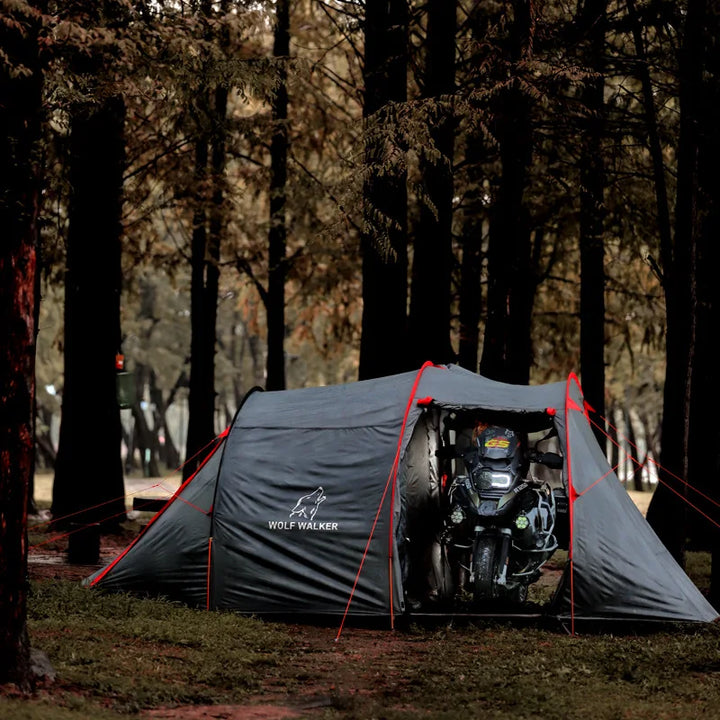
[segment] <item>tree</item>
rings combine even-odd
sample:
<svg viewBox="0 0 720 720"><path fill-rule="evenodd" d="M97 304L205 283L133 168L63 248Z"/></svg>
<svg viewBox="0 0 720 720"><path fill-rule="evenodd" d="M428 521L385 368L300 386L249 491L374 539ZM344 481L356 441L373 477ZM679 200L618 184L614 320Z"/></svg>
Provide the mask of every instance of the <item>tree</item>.
<svg viewBox="0 0 720 720"><path fill-rule="evenodd" d="M704 488L715 502L707 510L716 523L707 523L709 539L705 546L711 551L712 565L709 600L715 608L720 607L720 514L716 511L720 503L720 419L715 409L719 400L716 378L717 330L720 325L720 287L714 270L720 266L720 246L717 241L720 231L720 183L717 172L720 161L720 139L717 132L720 122L720 14L716 5L708 4L706 8L703 51L706 62L702 96L701 129L698 175L700 190L701 245L698 254L698 276L700 316L698 320L698 364L697 381L693 381L693 428L701 431L694 435L700 461L696 466L693 458L693 475L699 487ZM713 394L709 403L705 392L710 388Z"/></svg>
<svg viewBox="0 0 720 720"><path fill-rule="evenodd" d="M429 0L427 7L427 21L425 63L421 101L427 121L429 140L427 147L419 149L421 194L418 223L413 233L413 261L409 321L409 330L412 364L418 367L428 360L438 363L455 361L455 355L450 340L452 299L451 278L454 263L452 243L454 148L455 120L453 110L453 98L455 90L456 4L454 0Z"/></svg>
<svg viewBox="0 0 720 720"><path fill-rule="evenodd" d="M465 142L465 160L468 165L469 183L465 190L462 209L462 226L460 239L461 257L460 263L459 318L458 362L462 367L477 373L480 339L480 322L482 314L482 279L483 245L485 218L483 203L482 175L480 171L480 163L483 157L481 137L479 133L469 133Z"/></svg>
<svg viewBox="0 0 720 720"><path fill-rule="evenodd" d="M686 507L677 505L676 494L687 495L687 484L678 488L677 477L683 483L689 482L692 380L692 369L696 350L697 296L697 253L698 231L696 208L698 193L698 160L700 148L697 127L699 106L702 101L702 86L703 62L699 49L703 44L704 0L689 2L683 28L679 64L680 133L678 138L677 191L673 245L663 248L662 267L666 306L667 337L666 344L666 376L663 401L662 438L659 476L663 484L657 488L647 512L647 519L667 548L682 566L685 562L687 523Z"/></svg>
<svg viewBox="0 0 720 720"><path fill-rule="evenodd" d="M695 207L697 242L696 281L697 317L694 353L691 370L692 374L690 407L689 470L691 484L712 500L708 502L699 494L688 499L701 507L706 518L697 518L689 534L696 547L711 551L712 567L709 600L716 608L720 606L720 485L718 478L720 467L720 420L717 409L720 398L716 380L717 331L720 326L720 294L716 274L720 259L718 236L720 232L720 182L716 176L720 157L720 141L717 130L720 119L720 61L719 56L720 10L713 3L691 2L687 14L698 13L699 45L694 46L702 68L696 88L698 92L692 115L697 135L697 193Z"/></svg>
<svg viewBox="0 0 720 720"><path fill-rule="evenodd" d="M532 58L535 23L535 5L529 0L512 0L513 13L507 40L506 76L498 91L498 102L494 109L493 132L499 147L501 174L495 189L491 214L488 259L488 277L487 315L480 372L488 378L520 384L528 383L531 363L531 323L534 291L536 283L531 263L531 226L529 210L524 200L529 168L533 153L532 102L526 90L522 70Z"/></svg>
<svg viewBox="0 0 720 720"><path fill-rule="evenodd" d="M116 383L116 355L121 352L120 309L121 278L122 190L124 166L124 103L121 97L115 96L74 109L70 142L70 175L72 194L70 202L65 283L64 380L62 395L62 416L53 490L52 512L56 525L99 522L107 528L113 528L124 519L125 499L123 470L120 453L121 429Z"/></svg>
<svg viewBox="0 0 720 720"><path fill-rule="evenodd" d="M276 20L274 39L273 56L277 64L277 79L272 94L272 118L273 126L270 153L271 174L270 181L270 219L268 261L267 315L268 343L266 389L271 390L285 389L285 286L287 274L286 242L287 234L286 201L288 138L287 117L288 107L287 66L290 50L289 0L278 0L275 8Z"/></svg>
<svg viewBox="0 0 720 720"><path fill-rule="evenodd" d="M408 0L368 0L365 4L363 77L365 86L363 110L364 138L362 264L363 306L359 369L360 380L406 370L407 276L407 170L402 146L394 137L397 113L407 98Z"/></svg>
<svg viewBox="0 0 720 720"><path fill-rule="evenodd" d="M28 490L33 464L33 423L35 384L36 254L40 197L40 123L42 107L42 71L38 40L42 26L43 2L12 3L3 1L0 5L0 45L3 55L0 65L0 225L3 229L3 241L0 245L0 330L3 340L0 352L0 559L0 685L11 681L26 691L31 685L30 651L26 624L27 516Z"/></svg>
<svg viewBox="0 0 720 720"><path fill-rule="evenodd" d="M122 435L116 383L116 356L121 353L120 301L122 281L121 254L123 195L123 178L126 166L124 130L125 122L125 101L114 85L118 77L118 46L101 42L90 50L81 42L76 46L69 42L69 68L76 78L94 78L70 105L69 161L71 194L69 199L65 281L64 343L64 376L61 426L53 489L52 513L56 525L99 523L104 529L113 530L125 517L124 477L120 452ZM75 20L74 11L82 15L89 38L119 31L130 20L123 9L109 1L91 6L68 4L66 20Z"/></svg>
<svg viewBox="0 0 720 720"><path fill-rule="evenodd" d="M216 80L212 56L203 70L208 79L195 102L195 191L191 251L191 336L189 392L189 416L186 449L187 459L183 467L183 479L190 478L204 458L203 451L215 436L215 367L217 307L220 270L219 266L224 219L222 205L225 162L226 123L228 89L226 84ZM198 13L200 21L206 26L205 41L212 41L210 21L214 12L210 1L204 0L199 3ZM222 2L220 10L226 9L226 3Z"/></svg>
<svg viewBox="0 0 720 720"><path fill-rule="evenodd" d="M578 24L585 42L585 62L589 74L581 93L584 116L581 127L580 196L580 362L584 396L600 418L605 416L605 330L604 203L605 179L602 143L605 131L604 114L604 91L605 85L603 61L605 53L607 0L586 0L580 5ZM599 442L604 443L603 428L594 428Z"/></svg>

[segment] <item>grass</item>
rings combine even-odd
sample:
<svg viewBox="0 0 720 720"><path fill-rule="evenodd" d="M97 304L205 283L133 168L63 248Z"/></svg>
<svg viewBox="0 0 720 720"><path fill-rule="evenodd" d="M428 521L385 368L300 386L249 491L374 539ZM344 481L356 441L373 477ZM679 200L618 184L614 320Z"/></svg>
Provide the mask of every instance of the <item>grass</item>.
<svg viewBox="0 0 720 720"><path fill-rule="evenodd" d="M512 628L487 626L446 633L433 652L433 667L415 668L411 682L423 708L437 718L483 715L492 718L624 718L695 717L714 713L720 690L720 673L704 674L702 680L691 668L716 661L718 632L644 637L599 636L584 638L550 635L538 630L518 631ZM386 713L384 717L409 717L403 711Z"/></svg>
<svg viewBox="0 0 720 720"><path fill-rule="evenodd" d="M268 669L276 665L278 656L290 646L290 640L284 632L254 620L230 613L206 613L162 600L142 599L120 594L105 594L89 590L72 581L45 581L31 584L28 625L33 646L47 653L60 680L58 692L53 691L53 720L115 717L162 705L236 703L259 691ZM0 717L6 720L47 718L47 695L41 692L38 698L31 703L0 697Z"/></svg>
<svg viewBox="0 0 720 720"><path fill-rule="evenodd" d="M490 720L579 719L581 720L720 718L720 624L689 626L652 626L651 631L627 624L618 629L584 630L572 638L562 630L529 623L488 621L443 621L399 627L395 632L349 625L339 643L333 642L338 627L284 625L228 613L198 611L168 601L89 591L77 582L44 579L30 584L28 625L32 646L46 652L57 674L57 682L40 688L31 698L22 699L0 689L0 719L5 720L126 720L158 707L257 703L309 707L304 716L325 720L378 718L401 720L483 717ZM687 572L702 591L707 591L711 569L708 554L689 552ZM548 599L551 588L537 584L532 599L540 604ZM560 568L566 556L558 552L554 560ZM37 542L44 537L41 531L32 531Z"/></svg>
<svg viewBox="0 0 720 720"><path fill-rule="evenodd" d="M32 584L29 600L29 630L33 646L47 652L58 675L57 682L27 700L0 695L0 717L4 720L118 720L150 708L175 705L244 704L252 698L278 702L277 698L324 697L312 718L380 718L406 720L420 716L439 719L476 716L512 720L551 718L613 720L617 718L720 718L720 625L662 627L655 632L591 633L571 637L560 630L495 622L415 624L394 632L349 627L340 643L332 642L336 628L301 628L224 613L193 610L171 602L91 591L74 582L49 580ZM708 558L698 554L689 566L707 577Z"/></svg>
<svg viewBox="0 0 720 720"><path fill-rule="evenodd" d="M72 582L34 584L31 602L30 631L34 641L50 656L56 669L69 684L102 698L111 697L116 708L131 710L174 702L191 704L238 701L260 688L263 668L273 664L280 648L288 647L287 638L262 624L231 613L210 614L163 601L136 598L126 595L107 595L87 590Z"/></svg>

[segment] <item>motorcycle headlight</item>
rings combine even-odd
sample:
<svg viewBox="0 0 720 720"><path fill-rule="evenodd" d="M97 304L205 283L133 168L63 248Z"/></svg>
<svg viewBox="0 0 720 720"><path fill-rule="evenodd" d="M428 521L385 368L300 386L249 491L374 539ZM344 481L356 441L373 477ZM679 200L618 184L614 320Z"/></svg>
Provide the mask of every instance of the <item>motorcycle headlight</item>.
<svg viewBox="0 0 720 720"><path fill-rule="evenodd" d="M501 472L484 469L479 472L479 482L481 489L488 489L492 488L497 489L509 489L512 483L512 474L507 472Z"/></svg>
<svg viewBox="0 0 720 720"><path fill-rule="evenodd" d="M463 511L459 506L455 506L450 516L451 522L456 525L462 523L465 518L465 515Z"/></svg>

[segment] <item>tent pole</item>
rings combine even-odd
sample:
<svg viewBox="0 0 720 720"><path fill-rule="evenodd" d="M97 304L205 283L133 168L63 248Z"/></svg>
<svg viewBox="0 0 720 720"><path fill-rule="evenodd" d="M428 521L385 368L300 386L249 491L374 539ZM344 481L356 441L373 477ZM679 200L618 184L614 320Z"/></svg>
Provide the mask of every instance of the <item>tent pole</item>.
<svg viewBox="0 0 720 720"><path fill-rule="evenodd" d="M211 587L211 569L212 551L213 537L210 535L208 543L207 575L206 592L206 610L210 611Z"/></svg>
<svg viewBox="0 0 720 720"><path fill-rule="evenodd" d="M567 380L565 404L565 431L566 437L565 441L567 460L567 470L569 517L569 550L568 554L570 586L570 618L571 636L575 637L575 606L574 583L574 504L577 497L573 482L571 448L569 433L570 429L569 414L570 410L582 411L575 401L570 398L570 386L573 381L582 395L582 389L575 373L570 373Z"/></svg>

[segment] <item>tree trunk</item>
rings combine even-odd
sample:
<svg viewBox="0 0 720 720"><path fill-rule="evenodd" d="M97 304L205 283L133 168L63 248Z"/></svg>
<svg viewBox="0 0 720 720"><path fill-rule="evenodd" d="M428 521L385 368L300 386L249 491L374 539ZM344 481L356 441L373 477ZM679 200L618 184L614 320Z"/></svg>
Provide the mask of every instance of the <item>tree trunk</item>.
<svg viewBox="0 0 720 720"><path fill-rule="evenodd" d="M35 336L37 218L40 198L40 129L42 77L38 55L39 3L10 9L3 3L4 18L13 22L0 22L0 45L6 55L0 65L0 224L4 238L0 246L0 369L0 568L0 686L11 681L26 692L32 685L29 643L26 624L27 602L27 524L28 490L33 464L33 420L35 389ZM28 74L14 74L10 71L20 65L29 70Z"/></svg>
<svg viewBox="0 0 720 720"><path fill-rule="evenodd" d="M701 95L702 62L701 57L704 0L696 0L688 3L679 68L680 94L680 133L678 151L677 192L674 242L671 256L663 266L667 324L666 351L666 380L664 389L661 454L659 478L662 484L656 489L647 512L647 519L667 548L680 564L684 566L687 531L686 507L667 486L686 496L687 486L678 482L677 478L684 482L689 480L690 401L692 392L692 370L695 351L697 311L696 283L698 166L699 139L696 123Z"/></svg>
<svg viewBox="0 0 720 720"><path fill-rule="evenodd" d="M652 159L653 175L653 186L656 200L658 232L660 238L661 260L663 267L670 268L672 253L672 230L663 150L658 125L657 112L654 99L654 93L643 36L643 29L636 10L634 0L626 0L631 23L637 61L637 70L642 89L643 114L647 132L649 153Z"/></svg>
<svg viewBox="0 0 720 720"><path fill-rule="evenodd" d="M192 238L191 274L191 365L189 383L189 415L186 450L186 461L183 467L183 479L190 478L204 458L204 450L215 436L214 420L215 402L214 369L219 268L213 258L208 239L205 187L208 181L209 142L207 136L201 136L195 144L196 186L200 189L195 199L196 205Z"/></svg>
<svg viewBox="0 0 720 720"><path fill-rule="evenodd" d="M156 371L150 370L149 386L150 398L155 408L155 416L156 422L155 429L158 436L160 460L169 471L173 471L180 467L180 455L170 432L167 419L167 409L172 402L173 390L170 401L166 400L163 396L162 390L158 387ZM163 442L159 442L159 433L163 433ZM180 379L176 386L180 384Z"/></svg>
<svg viewBox="0 0 720 720"><path fill-rule="evenodd" d="M697 281L697 334L696 351L692 371L691 431L690 436L690 483L705 495L720 503L720 419L717 412L720 395L717 380L717 332L720 325L720 285L717 281L717 269L720 263L720 183L717 172L720 155L720 139L717 131L720 121L720 63L718 59L720 30L720 10L711 3L698 3L699 7L688 8L702 14L702 42L693 49L702 57L702 73L699 88L700 92L694 116L698 137L698 180L697 213L698 236L696 273ZM699 506L706 517L693 516L690 537L695 547L712 552L712 568L709 600L716 608L720 607L720 506L705 502L700 495L694 494L690 499Z"/></svg>
<svg viewBox="0 0 720 720"><path fill-rule="evenodd" d="M585 60L588 70L594 74L587 80L582 93L582 103L586 116L581 127L580 196L580 258L581 274L580 297L580 364L584 397L600 420L605 417L605 281L604 258L605 175L602 142L604 134L604 65L607 0L587 0L583 5L578 20L580 28L586 42ZM604 444L605 438L602 428L594 427L594 432L599 442Z"/></svg>
<svg viewBox="0 0 720 720"><path fill-rule="evenodd" d="M227 87L219 83L213 90L206 91L198 100L196 111L198 117L195 147L195 166L196 188L191 257L191 364L188 401L189 415L186 449L186 460L183 466L183 479L189 478L203 461L215 436L215 361L220 249L225 223L224 192L227 122ZM207 19L213 15L213 6L209 0L202 0L198 11ZM221 0L219 10L221 17L228 9L227 0Z"/></svg>
<svg viewBox="0 0 720 720"><path fill-rule="evenodd" d="M679 300L675 274L682 268L674 268L674 249L665 168L652 86L641 23L633 0L626 0L631 21L636 54L638 58L638 73L642 86L645 123L647 128L648 145L653 164L653 175L657 209L663 286L665 293L667 322L666 351L666 378L664 394L659 476L659 483L654 492L647 514L648 521L675 557L684 562L685 533L682 527L685 515L683 504L663 483L676 483L672 476L682 471L684 449L677 439L683 437L683 419L684 349L680 343L686 331L687 305L677 307ZM685 146L689 137L685 120L679 153L686 155ZM687 161L681 163L687 182ZM685 97L687 80L681 80ZM688 216L688 211L680 209L680 216ZM678 183L678 196L685 192ZM687 67L685 59L681 71L685 71ZM673 469L670 473L662 468ZM686 106L684 116L689 111Z"/></svg>
<svg viewBox="0 0 720 720"><path fill-rule="evenodd" d="M406 347L407 299L407 195L405 162L391 159L399 151L390 137L394 128L394 103L404 103L407 98L406 75L407 71L408 13L407 0L367 0L365 4L364 36L365 44L363 69L365 86L363 113L365 140L365 179L363 187L363 231L361 241L363 261L363 308L359 368L360 379L383 376L407 369Z"/></svg>
<svg viewBox="0 0 720 720"><path fill-rule="evenodd" d="M267 318L268 344L266 389L271 390L282 390L286 387L284 346L285 332L285 287L287 271L286 246L287 229L286 220L286 196L288 143L287 122L288 100L286 62L289 56L289 0L277 0L273 55L277 66L277 81L272 100L273 132L270 153L271 168L270 189L270 219L268 269Z"/></svg>
<svg viewBox="0 0 720 720"><path fill-rule="evenodd" d="M480 371L484 376L502 381L520 384L528 384L532 356L531 333L532 305L537 281L531 263L530 217L523 198L533 151L531 101L520 86L519 78L514 78L507 89L501 91L494 119L494 130L500 149L501 175L491 215L488 255L488 284L487 315ZM532 35L534 27L533 4L530 0L513 0L514 16L511 27L510 60L515 63L532 55Z"/></svg>
<svg viewBox="0 0 720 720"><path fill-rule="evenodd" d="M462 231L460 245L462 251L460 273L458 363L464 368L476 373L478 368L480 333L479 326L482 313L482 289L481 285L483 254L484 217L482 177L479 164L483 155L482 150L482 141L479 135L469 137L466 146L465 161L468 166L468 187L464 200Z"/></svg>
<svg viewBox="0 0 720 720"><path fill-rule="evenodd" d="M428 360L438 363L452 362L456 359L450 340L452 295L451 280L453 261L452 235L453 165L455 126L451 100L455 89L455 61L456 3L452 0L429 0L427 7L427 30L423 98L427 104L429 132L436 154L420 153L420 170L424 196L420 201L419 221L414 236L414 248L409 323L409 337L413 364L419 367Z"/></svg>
<svg viewBox="0 0 720 720"><path fill-rule="evenodd" d="M62 414L53 490L52 512L57 525L99 522L105 529L112 529L125 518L124 480L120 450L122 433L116 385L115 357L121 346L120 316L122 208L123 173L125 166L124 122L125 108L122 98L116 95L95 106L78 107L72 114L70 142L70 179L72 194L70 199L65 282L64 384L62 396Z"/></svg>
<svg viewBox="0 0 720 720"><path fill-rule="evenodd" d="M35 500L35 485L34 480L41 452L37 440L38 435L37 424L39 411L36 392L33 396L32 427L32 436L35 442L35 449L32 455L32 464L28 483L27 504L28 515L35 516L39 513ZM37 338L39 326L41 293L41 278L42 268L41 243L36 241L36 265L34 295L34 315L33 322L35 338L33 347L37 347ZM54 468L54 461L55 453L49 438L49 426L48 424L47 437L51 451L52 463L48 466Z"/></svg>
<svg viewBox="0 0 720 720"><path fill-rule="evenodd" d="M145 365L137 364L135 371L137 387L135 400L131 409L134 425L134 445L140 456L140 462L144 477L158 477L160 473L158 462L158 449L157 430L149 426L142 404L144 397L144 391L149 381L150 371Z"/></svg>
<svg viewBox="0 0 720 720"><path fill-rule="evenodd" d="M460 241L461 253L459 304L459 330L458 361L461 366L474 372L478 371L480 340L480 325L483 307L482 274L488 230L485 181L487 177L485 165L491 158L491 152L481 127L472 126L466 131L465 142L466 189L462 204L462 225ZM472 41L479 49L480 56L470 58L472 65L482 68L485 58L482 53L487 49L487 38L491 29L498 21L499 8L476 3L465 23L470 30ZM478 108L478 117L482 116Z"/></svg>

